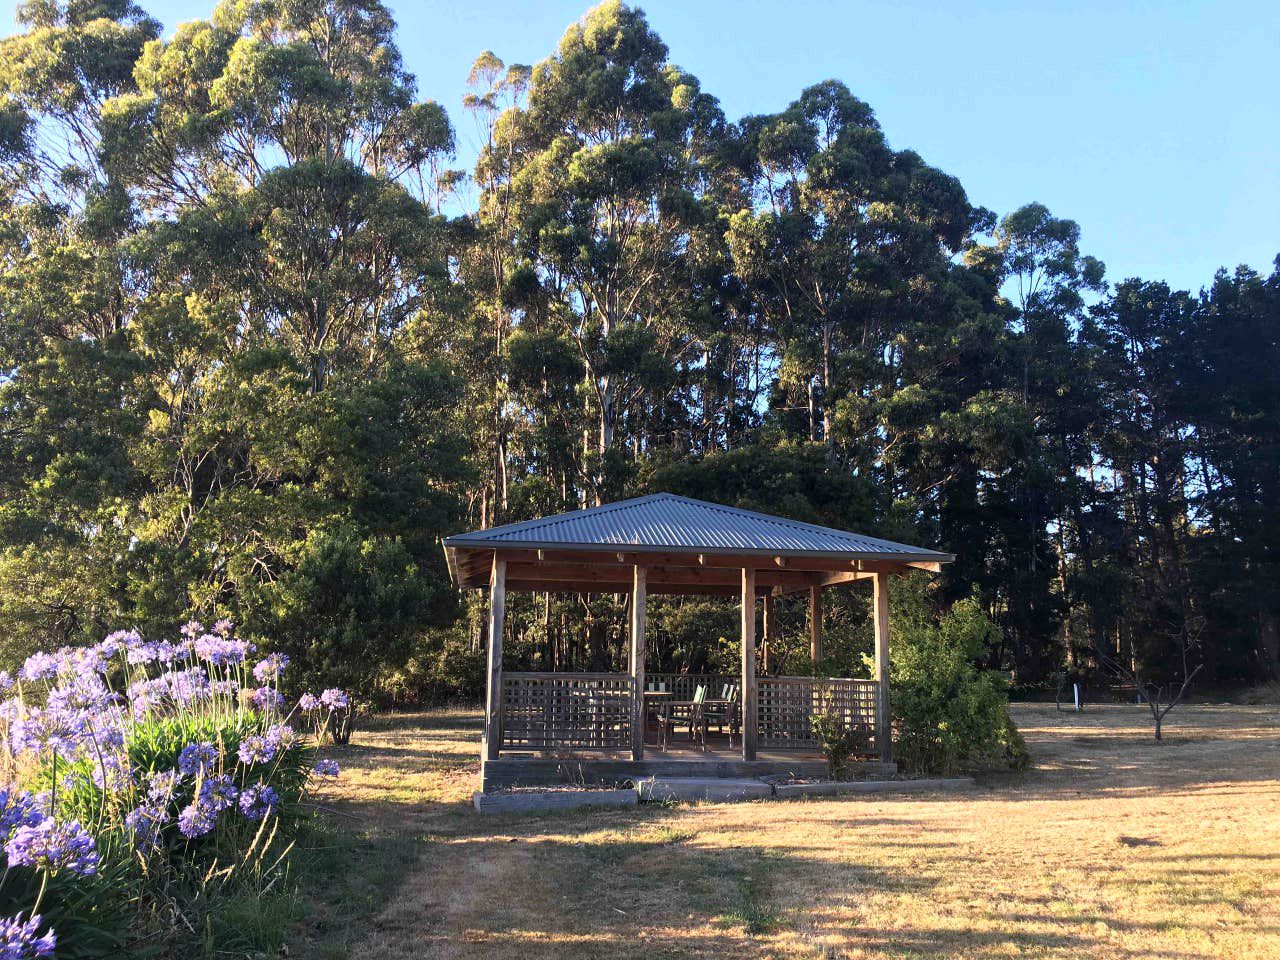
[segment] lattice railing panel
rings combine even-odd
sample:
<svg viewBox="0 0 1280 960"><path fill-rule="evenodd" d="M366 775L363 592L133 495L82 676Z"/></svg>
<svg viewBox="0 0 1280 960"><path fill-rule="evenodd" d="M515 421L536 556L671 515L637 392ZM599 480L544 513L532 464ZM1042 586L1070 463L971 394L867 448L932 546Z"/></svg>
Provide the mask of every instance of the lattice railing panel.
<svg viewBox="0 0 1280 960"><path fill-rule="evenodd" d="M630 746L631 680L627 674L589 673L503 673L502 748L507 749L553 750L562 748L583 749L621 749Z"/></svg>
<svg viewBox="0 0 1280 960"><path fill-rule="evenodd" d="M817 749L820 745L812 730L812 717L820 712L833 711L849 726L858 732L858 744L854 753L873 755L875 751L876 701L876 680L832 679L801 677L760 677L758 681L758 737L760 746Z"/></svg>

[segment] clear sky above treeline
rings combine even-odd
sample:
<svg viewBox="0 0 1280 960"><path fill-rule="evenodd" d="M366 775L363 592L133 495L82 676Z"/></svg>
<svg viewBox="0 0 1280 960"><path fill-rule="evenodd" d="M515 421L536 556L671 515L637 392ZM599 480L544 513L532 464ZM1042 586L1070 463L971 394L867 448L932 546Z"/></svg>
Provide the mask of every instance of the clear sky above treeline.
<svg viewBox="0 0 1280 960"><path fill-rule="evenodd" d="M651 0L639 3L678 64L698 77L731 118L780 110L807 85L837 77L874 108L894 148L913 148L929 162L960 178L972 201L1002 214L1033 199L1082 224L1084 251L1104 259L1111 281L1136 275L1195 290L1209 282L1216 267L1245 263L1265 272L1280 249L1280 7L1274 0L1250 2L1066 2L817 2L813 0ZM399 24L399 45L424 97L445 103L459 133L459 166L470 166L477 138L460 105L470 64L480 50L491 49L509 63L533 63L552 52L560 36L591 4L585 2L399 0L390 4ZM139 0L166 27L209 15L216 0ZM0 25L6 35L16 29L10 8Z"/></svg>

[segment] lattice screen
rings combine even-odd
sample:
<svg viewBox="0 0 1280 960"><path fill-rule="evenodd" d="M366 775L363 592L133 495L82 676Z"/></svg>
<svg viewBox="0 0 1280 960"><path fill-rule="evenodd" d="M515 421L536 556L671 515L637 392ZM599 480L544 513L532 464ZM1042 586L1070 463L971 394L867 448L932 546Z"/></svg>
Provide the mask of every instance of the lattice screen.
<svg viewBox="0 0 1280 960"><path fill-rule="evenodd" d="M631 681L627 674L503 673L502 747L516 749L620 749L630 746Z"/></svg>
<svg viewBox="0 0 1280 960"><path fill-rule="evenodd" d="M761 746L815 749L820 746L812 730L812 717L819 712L833 711L848 725L859 732L857 753L873 755L875 750L876 686L875 680L827 679L800 677L760 677L758 681L758 737Z"/></svg>

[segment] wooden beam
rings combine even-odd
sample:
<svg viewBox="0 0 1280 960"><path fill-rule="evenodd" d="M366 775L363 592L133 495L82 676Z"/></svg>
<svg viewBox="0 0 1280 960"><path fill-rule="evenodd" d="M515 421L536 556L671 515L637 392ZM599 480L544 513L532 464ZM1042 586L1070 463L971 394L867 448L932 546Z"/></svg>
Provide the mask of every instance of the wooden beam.
<svg viewBox="0 0 1280 960"><path fill-rule="evenodd" d="M625 567L629 574L630 566L640 562L651 568L658 566L683 566L708 569L727 569L736 572L745 567L758 569L783 567L799 571L854 571L875 572L902 568L909 565L922 564L927 567L933 561L921 561L815 557L735 554L720 555L707 553L660 551L620 551L613 547L599 550L544 548L540 549L498 548L496 552L512 563L522 562L582 563ZM489 556L493 555L493 549L458 547L458 555L460 563L464 552Z"/></svg>
<svg viewBox="0 0 1280 960"><path fill-rule="evenodd" d="M884 762L890 762L892 755L892 733L890 709L889 669L889 620L888 587L890 575L886 573L877 573L874 580L873 593L873 614L876 696L876 723L875 738L880 759Z"/></svg>
<svg viewBox="0 0 1280 960"><path fill-rule="evenodd" d="M820 585L810 586L809 621L810 649L812 663L816 665L822 660L823 654L822 621L822 589Z"/></svg>
<svg viewBox="0 0 1280 960"><path fill-rule="evenodd" d="M756 620L755 603L756 597L755 568L744 567L741 572L741 609L742 679L740 693L740 701L742 717L742 754L744 762L755 760L757 749L757 714L758 702L755 664L756 642Z"/></svg>
<svg viewBox="0 0 1280 960"><path fill-rule="evenodd" d="M510 581L532 582L536 581L577 583L597 588L601 585L614 584L622 591L630 591L632 579L632 567L621 567L607 563L597 564L558 562L535 563L508 561L508 577ZM737 587L740 573L736 570L647 565L649 584L698 584ZM788 585L793 586L805 586L819 581L823 575L818 572L788 571L770 569L758 573L758 584L762 586Z"/></svg>
<svg viewBox="0 0 1280 960"><path fill-rule="evenodd" d="M494 560L491 573L488 625L488 672L486 692L485 735L485 760L495 760L499 758L502 738L501 717L503 699L502 676L503 637L505 613L506 573L506 561L499 557Z"/></svg>
<svg viewBox="0 0 1280 960"><path fill-rule="evenodd" d="M632 687L631 726L631 752L633 761L643 760L644 752L645 723L644 696L645 685L646 623L646 569L638 565L633 567L633 581L630 626L630 672Z"/></svg>
<svg viewBox="0 0 1280 960"><path fill-rule="evenodd" d="M771 590L763 595L763 635L761 647L763 657L762 672L767 675L773 673L773 665L772 661L775 653L777 627L776 620L776 613L773 594Z"/></svg>

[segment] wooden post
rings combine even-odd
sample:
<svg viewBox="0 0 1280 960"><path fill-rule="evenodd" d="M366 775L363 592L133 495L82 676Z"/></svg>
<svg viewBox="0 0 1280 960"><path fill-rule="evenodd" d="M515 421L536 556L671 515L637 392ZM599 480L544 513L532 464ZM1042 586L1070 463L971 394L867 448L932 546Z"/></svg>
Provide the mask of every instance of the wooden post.
<svg viewBox="0 0 1280 960"><path fill-rule="evenodd" d="M880 759L886 763L892 760L892 734L890 708L889 669L889 620L888 587L890 574L879 572L874 575L873 596L873 615L876 694L876 720L875 739Z"/></svg>
<svg viewBox="0 0 1280 960"><path fill-rule="evenodd" d="M630 626L630 672L632 687L631 732L631 745L632 759L636 761L642 760L644 755L645 721L644 696L645 683L646 623L646 568L636 565L634 571Z"/></svg>
<svg viewBox="0 0 1280 960"><path fill-rule="evenodd" d="M763 660L762 668L763 674L770 675L773 671L773 662L774 648L776 641L776 617L773 592L771 591L763 595L763 638L761 646Z"/></svg>
<svg viewBox="0 0 1280 960"><path fill-rule="evenodd" d="M501 716L503 700L502 675L503 635L505 611L505 584L506 560L495 555L491 573L488 631L488 676L486 692L485 737L485 760L495 760L499 758L502 738L501 727Z"/></svg>
<svg viewBox="0 0 1280 960"><path fill-rule="evenodd" d="M822 587L814 585L810 587L810 620L809 624L811 655L811 660L815 666L820 662L823 656L822 617Z"/></svg>
<svg viewBox="0 0 1280 960"><path fill-rule="evenodd" d="M744 566L742 570L741 613L742 668L741 699L742 723L742 755L745 762L756 759L757 741L757 685L755 665L756 625L755 592L756 574L754 568Z"/></svg>

